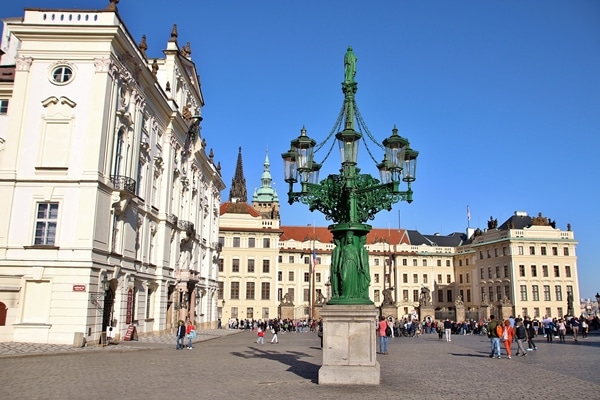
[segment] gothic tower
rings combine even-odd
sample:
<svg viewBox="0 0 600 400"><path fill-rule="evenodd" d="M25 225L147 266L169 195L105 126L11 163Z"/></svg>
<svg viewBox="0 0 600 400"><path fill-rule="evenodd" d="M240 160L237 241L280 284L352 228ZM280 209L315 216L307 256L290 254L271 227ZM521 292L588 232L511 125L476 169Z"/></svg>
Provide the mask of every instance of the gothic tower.
<svg viewBox="0 0 600 400"><path fill-rule="evenodd" d="M242 161L242 150L240 145L237 161L235 173L232 181L229 198L229 202L235 203L240 202L247 203L247 196L246 181L244 177Z"/></svg>

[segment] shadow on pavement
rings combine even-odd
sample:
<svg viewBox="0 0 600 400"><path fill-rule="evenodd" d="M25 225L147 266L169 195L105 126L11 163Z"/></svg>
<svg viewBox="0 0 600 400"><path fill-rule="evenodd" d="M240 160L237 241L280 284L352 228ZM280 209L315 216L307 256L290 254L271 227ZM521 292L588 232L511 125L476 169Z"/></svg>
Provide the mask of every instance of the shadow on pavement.
<svg viewBox="0 0 600 400"><path fill-rule="evenodd" d="M254 358L259 357L279 362L288 366L288 371L293 373L302 378L307 379L316 384L318 383L318 371L321 365L304 361L303 358L313 357L306 353L301 352L289 351L282 353L274 351L268 351L253 347L250 347L251 351L239 352L232 352L231 354L238 357L247 358Z"/></svg>

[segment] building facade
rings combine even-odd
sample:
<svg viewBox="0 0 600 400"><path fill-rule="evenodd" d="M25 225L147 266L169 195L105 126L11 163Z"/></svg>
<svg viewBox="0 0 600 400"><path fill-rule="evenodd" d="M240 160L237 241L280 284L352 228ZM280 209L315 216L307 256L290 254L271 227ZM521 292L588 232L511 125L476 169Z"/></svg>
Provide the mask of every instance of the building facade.
<svg viewBox="0 0 600 400"><path fill-rule="evenodd" d="M122 339L134 330L141 336L171 331L179 319L189 318L201 327L217 327L217 290L218 230L220 193L225 186L200 130L201 112L204 100L189 43L180 48L176 26L165 37L164 58L148 58L145 36L136 44L120 17L112 0L106 10L52 10L26 9L23 18L6 20L2 42L3 60L15 60L13 81L0 83L0 97L8 99L7 112L0 126L0 194L5 212L0 215L0 307L6 311L0 324L0 340L72 344L98 340L102 333Z"/></svg>
<svg viewBox="0 0 600 400"><path fill-rule="evenodd" d="M579 299L577 275L576 241L570 227L565 231L556 228L556 224L541 215L533 218L522 212L517 212L500 226L492 219L485 230L469 228L466 233L456 232L448 235L424 234L414 230L373 228L367 237L370 273L370 297L376 305L401 318L418 314L423 290L428 291L435 314L429 317L457 319L457 306L464 306L465 319L485 318L509 304L514 315L548 316L557 317L580 312L573 309L573 299ZM219 278L224 288L220 293L224 301L222 311L227 318L249 319L249 309L255 320L281 315L281 304L293 307L293 319L306 319L319 316L319 308L331 295L329 289L331 254L334 246L331 232L325 227L283 225L271 210L278 210L276 193L271 189L267 157L261 188L268 196L259 201L254 197L252 207L245 202L245 194L229 196L242 202L235 206L245 213L236 215L228 204L221 207L221 236L224 246L220 261ZM256 246L256 238L251 241L246 236L270 235L270 244L277 240L278 246L269 248L269 261L275 268L269 268L270 305L264 301L258 306L254 297L243 293L243 287L255 287L261 283L250 283L247 279L256 280L257 276L246 276L242 273L249 258L266 258ZM246 193L240 154L231 192ZM258 315L254 312L257 308L270 310ZM253 227L247 232L248 221L252 221Z"/></svg>

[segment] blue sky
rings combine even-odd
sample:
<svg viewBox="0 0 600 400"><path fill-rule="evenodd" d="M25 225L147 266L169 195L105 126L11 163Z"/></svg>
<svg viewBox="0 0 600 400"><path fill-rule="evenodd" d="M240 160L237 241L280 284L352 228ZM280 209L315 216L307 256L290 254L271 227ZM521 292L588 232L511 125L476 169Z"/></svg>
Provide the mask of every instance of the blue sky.
<svg viewBox="0 0 600 400"><path fill-rule="evenodd" d="M600 288L599 258L594 248L600 245L600 231L596 226L600 156L600 1L317 1L240 0L236 1L145 1L121 0L118 11L136 41L147 35L149 57L161 57L174 22L178 24L180 47L189 40L206 101L202 133L222 165L223 178L228 187L222 194L227 200L239 145L243 148L244 170L250 195L259 184L265 152L268 147L272 173L282 204L283 225L328 224L319 213L310 213L304 204L287 205L280 155L305 124L309 135L319 142L331 131L342 104L343 55L350 44L357 56L358 106L369 130L381 141L390 134L394 124L420 153L412 204L398 203L391 212L381 212L372 225L379 227L416 229L427 234L461 232L467 228L466 207L471 207L471 226L485 228L490 215L502 223L517 210L548 216L563 230L570 224L579 243L577 250L581 296L592 297ZM24 7L99 9L109 4L100 0L28 0L3 3L0 17L21 16ZM363 172L377 173L363 147L358 160ZM323 168L321 176L339 170L337 151Z"/></svg>

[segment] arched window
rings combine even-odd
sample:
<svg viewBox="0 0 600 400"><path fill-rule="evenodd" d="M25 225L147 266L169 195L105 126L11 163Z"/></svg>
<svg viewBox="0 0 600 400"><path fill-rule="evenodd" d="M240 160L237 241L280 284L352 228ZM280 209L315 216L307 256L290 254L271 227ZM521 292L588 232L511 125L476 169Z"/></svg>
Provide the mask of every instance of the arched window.
<svg viewBox="0 0 600 400"><path fill-rule="evenodd" d="M5 326L6 322L7 311L8 309L4 303L0 302L0 326Z"/></svg>

